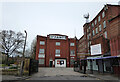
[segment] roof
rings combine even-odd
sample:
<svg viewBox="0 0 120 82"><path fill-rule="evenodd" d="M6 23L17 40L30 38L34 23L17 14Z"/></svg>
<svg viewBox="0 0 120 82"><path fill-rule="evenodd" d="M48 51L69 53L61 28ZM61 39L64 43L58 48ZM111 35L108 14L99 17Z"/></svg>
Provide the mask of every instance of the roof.
<svg viewBox="0 0 120 82"><path fill-rule="evenodd" d="M113 58L117 58L117 56L105 56L107 57L103 57L93 58L86 58L89 59L102 59Z"/></svg>
<svg viewBox="0 0 120 82"><path fill-rule="evenodd" d="M85 23L83 26L84 28L85 25L90 23L95 20L98 15L102 12L104 8L109 6L110 7L114 6L119 7L120 7L120 5L117 5L108 4L104 5L104 7L100 10L99 14L98 12L97 14L89 23Z"/></svg>
<svg viewBox="0 0 120 82"><path fill-rule="evenodd" d="M52 35L57 35L62 36L66 36L68 35L56 34L50 34L47 36Z"/></svg>

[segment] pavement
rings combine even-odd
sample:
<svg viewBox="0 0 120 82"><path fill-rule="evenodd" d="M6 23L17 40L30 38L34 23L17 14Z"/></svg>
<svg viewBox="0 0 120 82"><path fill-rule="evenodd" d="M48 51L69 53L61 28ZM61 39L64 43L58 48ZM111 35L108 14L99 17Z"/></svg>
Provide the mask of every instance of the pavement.
<svg viewBox="0 0 120 82"><path fill-rule="evenodd" d="M100 80L105 81L103 80L107 80L111 81L110 80L114 82L117 81L117 82L120 81L120 80L119 78L114 76L115 75L107 74L85 74L77 72L74 72L73 68L39 68L39 72L34 74L31 76L26 77L22 77L7 75L2 75L2 80Z"/></svg>

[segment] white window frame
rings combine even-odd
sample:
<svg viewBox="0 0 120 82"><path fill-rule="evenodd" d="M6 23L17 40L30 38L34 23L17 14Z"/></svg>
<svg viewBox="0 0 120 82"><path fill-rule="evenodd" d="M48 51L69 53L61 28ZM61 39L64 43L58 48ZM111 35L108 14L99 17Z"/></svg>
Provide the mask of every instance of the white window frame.
<svg viewBox="0 0 120 82"><path fill-rule="evenodd" d="M40 41L40 45L45 45L45 41Z"/></svg>
<svg viewBox="0 0 120 82"><path fill-rule="evenodd" d="M60 42L56 42L56 46L60 46Z"/></svg>
<svg viewBox="0 0 120 82"><path fill-rule="evenodd" d="M75 43L70 43L70 46L75 46Z"/></svg>

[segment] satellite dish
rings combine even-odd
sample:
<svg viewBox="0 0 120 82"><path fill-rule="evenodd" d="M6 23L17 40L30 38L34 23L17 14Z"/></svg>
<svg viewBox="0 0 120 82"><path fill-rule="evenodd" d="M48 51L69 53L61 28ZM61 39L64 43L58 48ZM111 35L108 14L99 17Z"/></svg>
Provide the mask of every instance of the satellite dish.
<svg viewBox="0 0 120 82"><path fill-rule="evenodd" d="M88 19L89 18L89 14L90 13L86 14L85 13L84 18Z"/></svg>
<svg viewBox="0 0 120 82"><path fill-rule="evenodd" d="M89 16L89 12L88 14L83 15L86 20L86 23L88 23Z"/></svg>

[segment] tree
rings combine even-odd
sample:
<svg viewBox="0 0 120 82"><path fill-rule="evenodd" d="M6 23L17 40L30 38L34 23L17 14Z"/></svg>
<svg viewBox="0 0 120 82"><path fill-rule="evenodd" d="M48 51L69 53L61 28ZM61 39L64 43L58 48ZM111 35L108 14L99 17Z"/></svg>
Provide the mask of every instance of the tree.
<svg viewBox="0 0 120 82"><path fill-rule="evenodd" d="M31 46L31 58L35 59L36 53L36 38L32 41Z"/></svg>
<svg viewBox="0 0 120 82"><path fill-rule="evenodd" d="M25 57L29 57L27 58L31 57L31 50L29 48L25 50Z"/></svg>
<svg viewBox="0 0 120 82"><path fill-rule="evenodd" d="M24 40L25 36L24 38L24 35L20 32L15 33L14 31L10 30L2 30L1 33L1 40L0 45L1 43L1 49L0 49L2 52L3 53L7 56L6 64L8 64L8 57L14 54L11 54L16 51L19 52L21 48L22 49L23 48Z"/></svg>

